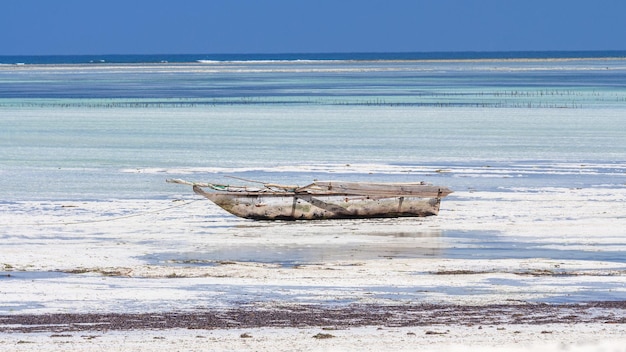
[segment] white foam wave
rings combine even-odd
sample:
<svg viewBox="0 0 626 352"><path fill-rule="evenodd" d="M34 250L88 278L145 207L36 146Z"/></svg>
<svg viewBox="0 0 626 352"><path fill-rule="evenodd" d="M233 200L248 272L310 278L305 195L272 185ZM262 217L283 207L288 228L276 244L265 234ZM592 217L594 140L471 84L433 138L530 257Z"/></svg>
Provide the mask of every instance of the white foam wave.
<svg viewBox="0 0 626 352"><path fill-rule="evenodd" d="M432 164L428 165L402 165L367 163L361 164L318 164L296 165L285 165L266 167L261 166L245 167L211 167L167 168L130 168L120 169L121 173L168 174L188 175L197 174L233 174L258 172L271 173L297 173L320 174L376 174L399 175L423 175L446 174L456 177L482 177L486 178L505 177L527 177L539 175L608 175L623 176L626 171L626 164L596 164L554 163L535 163L491 166L443 165Z"/></svg>
<svg viewBox="0 0 626 352"><path fill-rule="evenodd" d="M308 63L318 64L331 63L347 63L356 61L354 60L324 60L302 59L295 59L293 60L196 60L197 63L210 64L286 64L293 63L297 64Z"/></svg>
<svg viewBox="0 0 626 352"><path fill-rule="evenodd" d="M251 172L286 173L351 173L355 174L370 173L396 174L417 173L424 173L433 172L432 168L419 168L393 165L377 164L313 164L311 165L288 165L268 167L201 167L179 168L129 168L121 169L119 172L128 173L167 174L198 174L202 173L215 174L246 173Z"/></svg>

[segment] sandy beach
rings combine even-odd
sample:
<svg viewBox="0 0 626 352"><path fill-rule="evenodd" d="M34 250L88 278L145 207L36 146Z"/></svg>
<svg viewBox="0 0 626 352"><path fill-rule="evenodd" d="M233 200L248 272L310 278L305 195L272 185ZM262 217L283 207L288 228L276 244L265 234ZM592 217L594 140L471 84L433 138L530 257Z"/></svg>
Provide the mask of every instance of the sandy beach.
<svg viewBox="0 0 626 352"><path fill-rule="evenodd" d="M500 192L458 191L443 201L440 216L427 218L306 222L254 222L223 215L222 210L191 195L166 200L56 201L47 203L31 201L0 204L0 222L5 225L0 273L0 348L15 351L68 350L234 350L243 349L266 350L528 350L539 347L546 350L623 350L626 315L626 266L620 256L626 247L624 235L626 188L556 188L504 190Z"/></svg>
<svg viewBox="0 0 626 352"><path fill-rule="evenodd" d="M362 327L345 329L291 328L226 329L208 330L173 329L169 330L91 331L73 333L13 333L0 335L0 349L15 351L147 351L151 350L176 351L230 351L239 350L272 351L528 351L536 350L547 351L624 351L624 330L621 326L601 324L551 324L538 326L440 326L403 328L391 327Z"/></svg>

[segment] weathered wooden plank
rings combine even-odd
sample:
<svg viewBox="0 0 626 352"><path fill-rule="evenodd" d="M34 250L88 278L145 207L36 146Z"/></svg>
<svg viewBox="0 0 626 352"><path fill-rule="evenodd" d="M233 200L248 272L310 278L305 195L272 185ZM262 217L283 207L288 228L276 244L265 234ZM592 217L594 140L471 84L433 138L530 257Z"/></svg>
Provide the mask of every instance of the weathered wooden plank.
<svg viewBox="0 0 626 352"><path fill-rule="evenodd" d="M312 185L298 189L297 191L311 189L317 189L332 193L336 193L360 195L381 196L407 196L430 197L444 197L453 192L446 187L436 186L420 183L377 183L355 182L331 181L315 181Z"/></svg>

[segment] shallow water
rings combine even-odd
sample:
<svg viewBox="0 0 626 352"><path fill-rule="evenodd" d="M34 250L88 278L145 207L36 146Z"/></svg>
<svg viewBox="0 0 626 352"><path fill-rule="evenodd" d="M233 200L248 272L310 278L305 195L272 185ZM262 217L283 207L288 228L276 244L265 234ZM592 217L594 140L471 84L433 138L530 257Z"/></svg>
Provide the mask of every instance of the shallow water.
<svg viewBox="0 0 626 352"><path fill-rule="evenodd" d="M484 260L541 258L548 260L588 260L624 263L623 251L626 244L622 241L603 244L602 249L595 248L584 242L569 242L565 245L556 238L552 241L531 238L515 239L509 235L492 231L472 231L434 230L397 233L393 231L373 231L368 234L351 234L344 228L337 228L336 236L321 233L311 226L297 230L297 235L288 230L268 225L263 235L249 235L243 228L237 231L236 237L262 236L266 241L234 245L223 239L215 239L210 245L188 252L169 251L153 253L138 258L152 265L179 266L213 266L231 262L251 262L273 264L288 267L338 261L361 261L365 260L413 258ZM312 244L302 240L302 236L315 236L322 238ZM367 236L381 236L385 238L373 240ZM365 227L372 225L366 223L353 225ZM272 243L275 237L280 239L278 244Z"/></svg>
<svg viewBox="0 0 626 352"><path fill-rule="evenodd" d="M222 175L234 175L262 181L306 184L313 179L408 181L423 180L462 189L494 190L499 188L549 186L579 187L624 184L626 146L624 142L626 97L626 61L622 59L592 59L584 60L390 61L221 62L202 64L44 65L0 66L0 112L0 176L20 182L2 182L0 190L7 201L27 199L99 199L143 197L153 199L173 196L179 189L162 181L169 177L224 181Z"/></svg>

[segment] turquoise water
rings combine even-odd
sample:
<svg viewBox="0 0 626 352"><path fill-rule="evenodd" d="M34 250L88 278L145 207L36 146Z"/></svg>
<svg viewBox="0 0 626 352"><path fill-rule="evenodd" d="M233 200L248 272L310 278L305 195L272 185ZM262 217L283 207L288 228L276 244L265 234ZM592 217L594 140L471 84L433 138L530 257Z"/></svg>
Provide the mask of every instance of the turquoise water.
<svg viewBox="0 0 626 352"><path fill-rule="evenodd" d="M617 57L580 59L558 58L509 60L500 58L452 60L385 59L279 60L218 61L200 58L198 62L158 63L0 65L0 191L4 201L50 199L166 198L181 195L182 189L164 183L165 178L180 177L198 181L221 180L225 174L276 182L305 184L313 179L408 181L423 180L460 189L492 190L515 187L563 186L568 187L617 187L626 184L626 59Z"/></svg>

